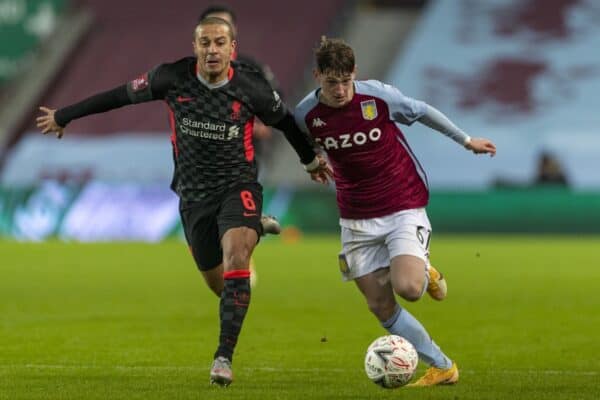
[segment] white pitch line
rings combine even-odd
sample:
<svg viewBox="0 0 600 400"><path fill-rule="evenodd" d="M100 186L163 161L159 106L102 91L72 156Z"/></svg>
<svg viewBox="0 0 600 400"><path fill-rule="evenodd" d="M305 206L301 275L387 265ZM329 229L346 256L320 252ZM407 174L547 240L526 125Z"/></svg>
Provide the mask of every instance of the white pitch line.
<svg viewBox="0 0 600 400"><path fill-rule="evenodd" d="M8 364L4 365L0 365L0 369L4 370L11 369L97 369L108 369L129 370L133 371L138 370L161 371L208 371L209 367L185 366L155 366L133 365L129 366L125 365L73 365L51 364ZM477 374L482 375L493 374L516 375L520 374L537 375L559 375L582 376L595 376L600 375L600 371L583 371L539 370L495 370L491 369L486 371L470 370L460 370L461 374ZM309 373L328 372L347 372L351 369L331 368L287 368L265 367L242 367L241 369L245 371L276 372L280 372L284 371L289 372Z"/></svg>
<svg viewBox="0 0 600 400"><path fill-rule="evenodd" d="M0 369L87 369L107 369L130 370L174 371L208 371L209 367L183 366L154 366L134 365L130 366L124 365L69 365L47 364L8 364L4 365L0 365ZM240 368L247 371L279 372L283 371L294 372L345 372L348 370L337 368L286 368L284 369L272 367L253 367L249 368Z"/></svg>

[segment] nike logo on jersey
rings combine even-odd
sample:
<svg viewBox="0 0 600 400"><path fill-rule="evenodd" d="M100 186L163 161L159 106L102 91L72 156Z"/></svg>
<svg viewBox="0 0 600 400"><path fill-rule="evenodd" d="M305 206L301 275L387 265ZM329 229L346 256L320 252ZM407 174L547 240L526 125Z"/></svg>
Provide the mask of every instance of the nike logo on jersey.
<svg viewBox="0 0 600 400"><path fill-rule="evenodd" d="M326 123L319 118L318 117L313 119L312 124L313 127L319 127L326 126Z"/></svg>
<svg viewBox="0 0 600 400"><path fill-rule="evenodd" d="M185 97L179 96L176 98L177 102L181 103L186 102L192 101L196 98L190 97Z"/></svg>

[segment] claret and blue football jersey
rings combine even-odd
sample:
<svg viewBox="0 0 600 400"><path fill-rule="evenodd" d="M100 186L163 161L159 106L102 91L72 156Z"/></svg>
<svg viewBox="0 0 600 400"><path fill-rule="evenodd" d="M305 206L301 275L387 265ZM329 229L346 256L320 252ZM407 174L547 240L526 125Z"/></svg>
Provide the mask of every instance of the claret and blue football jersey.
<svg viewBox="0 0 600 400"><path fill-rule="evenodd" d="M375 218L403 210L424 207L428 201L428 188L426 175L408 144L399 125L409 125L424 115L427 107L426 103L407 97L394 87L375 80L354 82L355 93L350 103L340 108L329 107L319 101L319 89L311 92L296 106L295 117L300 129L307 133L326 151L334 172L339 210L342 218L356 219Z"/></svg>

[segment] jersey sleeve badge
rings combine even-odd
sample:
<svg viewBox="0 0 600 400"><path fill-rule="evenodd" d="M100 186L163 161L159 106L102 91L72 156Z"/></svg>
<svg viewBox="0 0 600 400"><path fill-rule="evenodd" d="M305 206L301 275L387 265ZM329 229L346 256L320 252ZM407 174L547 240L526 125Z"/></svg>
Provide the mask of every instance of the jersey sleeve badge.
<svg viewBox="0 0 600 400"><path fill-rule="evenodd" d="M134 93L135 92L141 91L147 88L149 83L148 80L148 74L146 73L131 81L131 87Z"/></svg>

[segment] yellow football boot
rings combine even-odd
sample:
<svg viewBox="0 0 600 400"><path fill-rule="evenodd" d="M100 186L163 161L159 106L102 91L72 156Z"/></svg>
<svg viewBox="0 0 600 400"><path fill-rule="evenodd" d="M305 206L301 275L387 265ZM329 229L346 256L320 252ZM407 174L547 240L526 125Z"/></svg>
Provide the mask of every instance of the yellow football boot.
<svg viewBox="0 0 600 400"><path fill-rule="evenodd" d="M429 281L427 288L427 293L435 300L440 301L444 299L447 295L447 285L445 279L441 273L431 265L430 265L428 269Z"/></svg>
<svg viewBox="0 0 600 400"><path fill-rule="evenodd" d="M425 387L437 385L449 385L457 383L459 379L459 372L456 363L453 363L451 367L447 369L441 369L433 367L428 368L424 375L415 382L407 385L407 386L412 387Z"/></svg>

